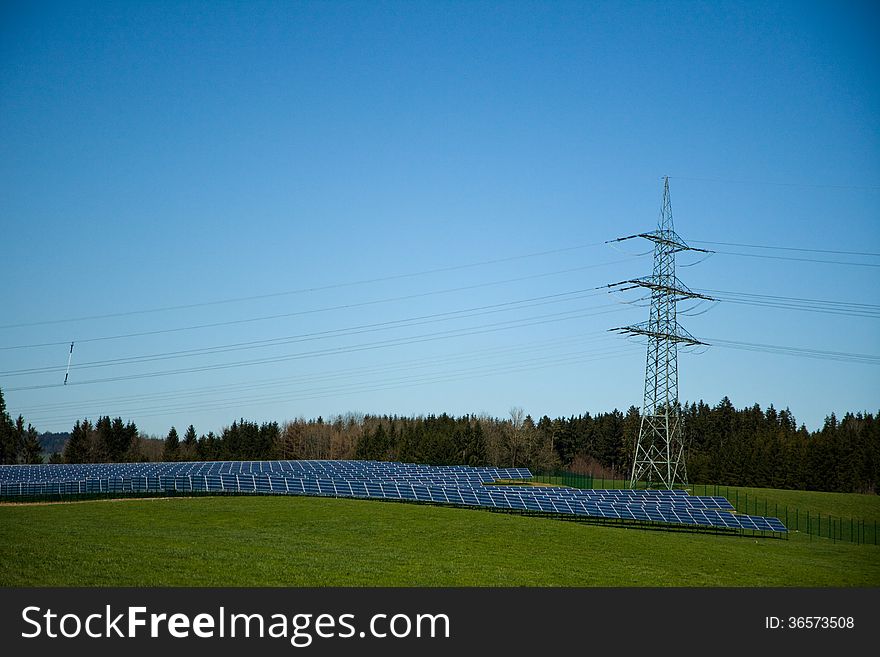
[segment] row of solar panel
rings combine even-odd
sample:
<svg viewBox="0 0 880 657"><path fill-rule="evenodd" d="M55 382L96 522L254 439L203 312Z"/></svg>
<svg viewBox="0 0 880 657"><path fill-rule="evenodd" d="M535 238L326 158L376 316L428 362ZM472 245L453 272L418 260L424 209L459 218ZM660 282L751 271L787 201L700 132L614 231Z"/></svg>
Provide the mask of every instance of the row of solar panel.
<svg viewBox="0 0 880 657"><path fill-rule="evenodd" d="M104 492L103 482L108 481L109 490L131 490L132 484L140 490L178 490L245 489L266 492L272 491L351 495L367 491L379 496L390 494L396 496L405 490L418 490L430 487L457 489L470 496L484 496L535 497L556 500L579 499L587 502L617 504L639 504L720 508L717 504L705 504L712 499L676 494L672 495L667 491L637 491L630 495L610 494L618 491L600 491L535 487L450 486L448 482L436 483L431 482L357 481L338 479L318 479L286 478L267 475L244 475L223 474L170 477L155 476L116 478L92 478L78 481L56 482L25 482L0 484L0 490L6 490L8 494L36 495L45 490L50 494L65 492ZM118 481L124 482L124 488L119 487Z"/></svg>
<svg viewBox="0 0 880 657"><path fill-rule="evenodd" d="M24 466L0 466L0 481L57 481L87 477L207 475L216 474L279 474L283 476L310 476L321 475L334 478L369 479L380 478L419 478L427 474L435 478L468 479L487 482L502 479L522 479L531 477L530 470L522 468L502 468L455 466L434 466L388 462L362 461L234 461L229 462L139 463L101 464L68 464Z"/></svg>
<svg viewBox="0 0 880 657"><path fill-rule="evenodd" d="M487 466L435 465L381 461L335 461L279 460L277 461L211 461L165 462L97 463L69 464L40 464L23 466L13 465L0 465L0 471L30 469L36 470L126 468L161 468L170 470L187 471L201 467L234 471L261 472L270 472L289 470L314 470L395 471L420 471L429 470L437 472L454 473L487 471L500 472L529 476L530 472L527 468L500 468Z"/></svg>
<svg viewBox="0 0 880 657"><path fill-rule="evenodd" d="M458 470L453 474L431 477L413 472L405 475L381 473L351 475L344 472L332 472L329 476L315 471L311 472L287 471L279 475L293 478L297 482L305 481L307 486L312 486L308 482L318 477L342 482L370 484L376 482L440 486L481 487L488 477L478 478ZM658 499L671 497L680 499L669 502L673 504L680 502L689 507L703 508L734 509L725 498L699 498L687 496L686 491L613 489L607 490L585 490L554 487L540 487L536 491L558 499L585 498L612 502L640 499L646 497ZM88 468L77 477L67 470L56 471L56 479L23 480L21 483L49 481L69 481L80 478L93 479L111 478L118 475L94 474L93 469ZM536 493L535 487L505 486L500 489L510 492ZM149 474L136 474L123 476L149 477L172 476L218 476L218 474L166 475L155 473ZM223 473L219 476L232 477L265 476L261 475ZM438 475L435 468L429 466L420 468L422 472ZM228 486L238 485L230 478ZM302 490L304 483L294 484ZM101 470L114 469L104 465Z"/></svg>
<svg viewBox="0 0 880 657"><path fill-rule="evenodd" d="M121 475L106 475L105 470L138 470L145 466L155 472L145 475L140 473L132 476L168 476L154 471L179 469L182 465L219 467L231 465L258 465L271 464L287 467L280 475L301 479L307 476L306 483L293 484L301 490L317 491L308 479L325 478L351 483L405 483L419 485L469 487L480 487L490 477L475 478L472 472L478 469L465 466L432 466L386 462L334 461L326 462L283 461L279 462L217 462L130 464L93 464L30 468L37 471L53 471L55 481L68 481L81 478L91 479L110 478ZM541 493L558 499L576 497L601 502L618 502L619 498L630 499L645 497L657 498L674 497L681 498L681 504L694 508L715 508L732 510L732 505L724 498L690 498L685 491L612 489L608 490L583 490L552 487L540 487ZM503 489L510 492L523 491L534 494L536 489L532 487L508 486ZM321 465L331 472L304 469L304 466ZM240 485L231 479L221 483L225 489ZM374 466L382 466L383 472L367 472ZM45 477L23 480L30 481L40 482L51 479ZM11 470L21 469L27 466L11 466ZM223 473L229 477L237 476L230 473ZM430 473L436 476L428 477L423 473Z"/></svg>
<svg viewBox="0 0 880 657"><path fill-rule="evenodd" d="M68 481L90 479L102 479L122 477L214 477L218 476L231 477L273 476L298 481L312 481L318 479L330 479L355 483L384 482L418 484L459 487L480 487L492 481L491 477L429 475L431 474L398 476L377 474L372 476L353 476L342 473L277 473L273 474L263 473L214 473L170 474L153 472L147 473L59 473L50 478L44 478L9 480L5 483L15 484L20 483L44 483L56 481Z"/></svg>
<svg viewBox="0 0 880 657"><path fill-rule="evenodd" d="M352 482L333 480L306 480L264 475L223 475L210 476L148 477L94 479L66 482L0 484L0 495L36 495L175 491L182 492L225 492L355 497L426 502L584 516L600 518L783 532L785 528L778 519L736 515L713 509L703 509L681 505L669 505L652 501L646 496L637 502L606 503L584 499L554 499L540 488L534 488L530 491L505 491L501 488L466 488ZM677 499L683 496L675 495L665 499Z"/></svg>
<svg viewBox="0 0 880 657"><path fill-rule="evenodd" d="M263 492L293 492L339 495L351 495L357 492L371 492L378 496L400 496L400 490L422 489L430 486L443 490L481 491L488 495L491 489L481 486L466 486L432 485L428 483L403 483L387 481L352 481L339 479L296 478L267 475L252 475L220 474L219 475L169 476L151 476L92 478L59 482L12 482L0 483L0 495L33 495L62 493L169 490L245 490Z"/></svg>
<svg viewBox="0 0 880 657"><path fill-rule="evenodd" d="M127 470L123 469L111 469L107 470L92 470L73 472L57 472L50 475L52 476L5 478L0 475L0 481L43 481L122 476L214 476L218 475L247 476L275 476L296 479L314 479L318 478L337 479L354 481L391 480L408 481L426 479L435 479L439 481L447 481L451 484L473 482L480 484L494 481L495 477L488 474L449 474L430 472L398 474L392 473L352 473L341 471L305 471L267 472L185 471L169 471L162 469Z"/></svg>
<svg viewBox="0 0 880 657"><path fill-rule="evenodd" d="M659 503L674 505L680 504L700 508L711 508L727 510L734 510L733 506L725 497L703 496L690 496L683 490L643 490L621 489L580 489L557 487L502 486L497 488L513 492L526 492L538 490L553 498L564 499L593 499L615 503L636 503L644 500Z"/></svg>
<svg viewBox="0 0 880 657"><path fill-rule="evenodd" d="M182 461L168 462L130 462L108 463L102 462L70 464L61 464L78 466L85 465L152 465L156 464L177 467L202 464L217 465L245 465L270 468L336 468L343 467L366 468L415 469L428 468L433 470L456 471L463 471L484 468L498 469L492 466L446 465L437 465L407 462L366 460L345 460L327 459L319 460L297 459L280 460ZM59 464L35 464L30 467L55 467ZM0 469L18 467L14 465L1 465Z"/></svg>
<svg viewBox="0 0 880 657"><path fill-rule="evenodd" d="M390 491L397 491L398 487L405 488L432 486L438 488L473 490L488 490L478 480L474 485L463 481L460 486L451 480L426 478L404 481L382 480L362 480L292 477L262 474L167 475L154 475L123 477L89 477L77 480L0 482L0 494L8 496L92 492L171 490L253 490L263 492L311 492L325 494L353 494L352 490L359 491L370 490L381 496L383 487Z"/></svg>
<svg viewBox="0 0 880 657"><path fill-rule="evenodd" d="M580 489L561 486L503 485L504 490L533 490L537 488L546 489L552 491L577 491L592 492L597 494L627 496L656 496L679 495L684 496L689 494L687 490L683 489L631 489L627 488L615 489Z"/></svg>

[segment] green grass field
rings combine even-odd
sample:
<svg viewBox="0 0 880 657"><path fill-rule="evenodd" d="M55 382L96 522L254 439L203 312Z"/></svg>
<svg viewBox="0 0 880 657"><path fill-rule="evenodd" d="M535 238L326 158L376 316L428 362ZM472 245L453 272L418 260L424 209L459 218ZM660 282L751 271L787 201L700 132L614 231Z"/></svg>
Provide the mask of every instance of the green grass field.
<svg viewBox="0 0 880 657"><path fill-rule="evenodd" d="M625 586L880 586L880 546L849 544L795 534L788 540L623 528L475 510L346 499L243 497L166 498L37 505L0 505L0 586Z"/></svg>

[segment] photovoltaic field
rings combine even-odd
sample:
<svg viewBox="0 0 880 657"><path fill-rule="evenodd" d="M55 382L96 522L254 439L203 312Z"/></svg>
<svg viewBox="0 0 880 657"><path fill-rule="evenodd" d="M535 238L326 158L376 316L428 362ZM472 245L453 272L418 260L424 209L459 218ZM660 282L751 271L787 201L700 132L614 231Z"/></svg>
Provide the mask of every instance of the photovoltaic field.
<svg viewBox="0 0 880 657"><path fill-rule="evenodd" d="M788 531L778 518L738 514L726 498L689 495L685 490L584 490L558 486L494 485L498 480L526 480L532 477L528 469L457 466L440 466L370 461L231 461L223 462L150 463L0 466L0 499L60 498L91 495L186 494L257 494L356 498L475 507L531 514L544 514L626 523L782 534Z"/></svg>

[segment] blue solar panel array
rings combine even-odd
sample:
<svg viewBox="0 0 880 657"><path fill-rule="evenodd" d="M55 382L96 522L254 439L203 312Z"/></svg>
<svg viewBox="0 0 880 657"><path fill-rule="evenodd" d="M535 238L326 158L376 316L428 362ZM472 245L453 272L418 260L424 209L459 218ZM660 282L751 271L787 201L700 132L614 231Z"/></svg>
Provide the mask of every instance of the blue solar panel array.
<svg viewBox="0 0 880 657"><path fill-rule="evenodd" d="M147 463L0 466L0 497L97 494L106 493L213 492L326 496L425 502L630 521L776 532L787 532L786 527L778 519L732 513L734 507L724 497L692 496L681 490L588 490L549 486L485 485L503 479L526 480L532 476L528 469L457 466L439 466L369 461L231 461L224 462Z"/></svg>

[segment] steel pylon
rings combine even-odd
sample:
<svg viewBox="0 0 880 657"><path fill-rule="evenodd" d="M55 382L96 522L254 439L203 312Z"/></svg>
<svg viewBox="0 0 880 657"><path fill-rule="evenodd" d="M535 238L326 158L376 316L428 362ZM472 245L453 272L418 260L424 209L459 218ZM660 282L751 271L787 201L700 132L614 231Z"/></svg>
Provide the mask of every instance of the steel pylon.
<svg viewBox="0 0 880 657"><path fill-rule="evenodd" d="M674 229L668 177L666 177L657 229L650 233L644 233L614 240L620 241L638 237L654 242L652 275L648 277L633 279L610 285L621 290L641 288L650 291L650 315L647 322L611 329L626 335L647 337L647 351L643 402L639 434L635 447L635 454L629 485L634 488L640 485L657 486L669 489L687 482L681 418L678 394L678 348L680 344L693 346L705 344L695 338L678 324L676 303L682 299L712 299L691 291L677 278L675 270L675 253L686 250L705 251L689 247L677 234Z"/></svg>

